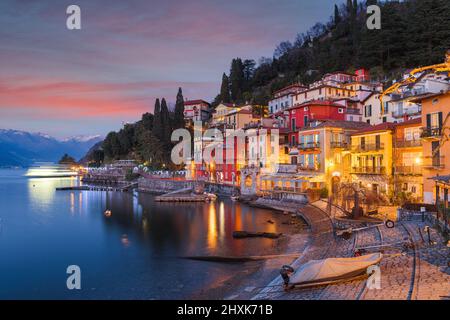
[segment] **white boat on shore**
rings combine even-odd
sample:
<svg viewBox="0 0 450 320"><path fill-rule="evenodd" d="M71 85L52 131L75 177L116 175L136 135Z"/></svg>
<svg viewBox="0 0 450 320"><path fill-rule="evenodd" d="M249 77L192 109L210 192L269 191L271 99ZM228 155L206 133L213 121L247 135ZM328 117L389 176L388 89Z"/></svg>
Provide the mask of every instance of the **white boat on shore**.
<svg viewBox="0 0 450 320"><path fill-rule="evenodd" d="M302 265L290 276L289 283L290 287L300 287L315 286L340 282L349 280L355 277L360 276L367 275L367 268L380 262L383 256L380 252L357 257L345 258L331 258L320 260L312 260Z"/></svg>

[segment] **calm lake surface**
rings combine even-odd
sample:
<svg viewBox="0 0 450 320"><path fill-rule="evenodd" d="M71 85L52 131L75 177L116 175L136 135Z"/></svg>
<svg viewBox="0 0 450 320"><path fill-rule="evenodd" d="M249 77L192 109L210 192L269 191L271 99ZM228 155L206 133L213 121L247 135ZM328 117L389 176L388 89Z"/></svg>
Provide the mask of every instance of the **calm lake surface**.
<svg viewBox="0 0 450 320"><path fill-rule="evenodd" d="M234 230L277 231L277 227L266 222L273 216L270 211L253 208L222 198L213 203L179 204L165 204L153 202L153 196L147 194L85 191L55 191L56 187L78 185L78 180L73 178L24 178L25 170L0 169L0 299L183 299L236 271L239 265L214 263L186 260L178 257L190 255L224 255L269 254L275 252L274 240L266 239L235 240L231 235ZM81 269L81 290L68 290L66 286L67 275L66 270L69 265L78 265ZM105 210L112 210L112 216L107 218L104 214Z"/></svg>

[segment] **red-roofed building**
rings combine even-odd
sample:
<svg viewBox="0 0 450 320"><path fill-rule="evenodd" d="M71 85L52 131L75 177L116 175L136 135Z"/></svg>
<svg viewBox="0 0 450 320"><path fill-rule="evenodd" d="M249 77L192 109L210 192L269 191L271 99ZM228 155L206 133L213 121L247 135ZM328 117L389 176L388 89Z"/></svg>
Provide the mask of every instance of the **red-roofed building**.
<svg viewBox="0 0 450 320"><path fill-rule="evenodd" d="M291 145L295 145L299 142L296 139L296 132L300 129L311 126L310 124L326 120L345 120L345 107L339 104L329 101L314 100L291 108L287 110L289 113L289 124L290 134L289 138Z"/></svg>
<svg viewBox="0 0 450 320"><path fill-rule="evenodd" d="M185 121L207 121L210 117L210 104L207 102L203 100L188 100L184 102L184 115Z"/></svg>

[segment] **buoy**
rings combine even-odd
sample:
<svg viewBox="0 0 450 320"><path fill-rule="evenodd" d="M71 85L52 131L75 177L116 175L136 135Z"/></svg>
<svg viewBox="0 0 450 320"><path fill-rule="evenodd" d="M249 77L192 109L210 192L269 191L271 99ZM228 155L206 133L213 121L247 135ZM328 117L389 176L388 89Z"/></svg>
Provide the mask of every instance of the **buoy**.
<svg viewBox="0 0 450 320"><path fill-rule="evenodd" d="M111 217L112 213L111 210L106 210L104 213L105 216L107 217Z"/></svg>

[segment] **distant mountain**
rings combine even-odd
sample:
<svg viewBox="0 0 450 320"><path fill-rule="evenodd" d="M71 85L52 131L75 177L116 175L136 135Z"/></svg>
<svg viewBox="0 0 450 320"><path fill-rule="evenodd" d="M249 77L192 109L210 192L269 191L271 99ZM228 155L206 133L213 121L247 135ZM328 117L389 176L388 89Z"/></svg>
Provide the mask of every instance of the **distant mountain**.
<svg viewBox="0 0 450 320"><path fill-rule="evenodd" d="M40 133L33 133L15 130L4 130L0 129L0 166L28 166L37 161L50 161L55 162L59 160L62 155L66 153L77 159L81 158L91 147L103 139L99 136L78 136L65 139L59 140L48 135Z"/></svg>

